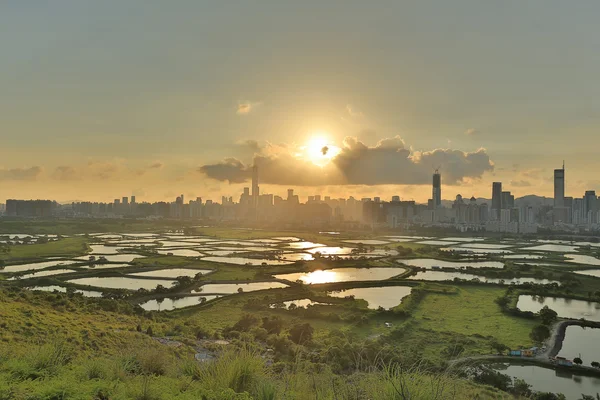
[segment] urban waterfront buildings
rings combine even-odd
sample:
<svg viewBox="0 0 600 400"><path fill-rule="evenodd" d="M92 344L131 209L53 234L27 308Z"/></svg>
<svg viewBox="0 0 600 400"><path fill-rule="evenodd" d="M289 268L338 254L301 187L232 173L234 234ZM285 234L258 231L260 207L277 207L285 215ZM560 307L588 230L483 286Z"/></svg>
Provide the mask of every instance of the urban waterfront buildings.
<svg viewBox="0 0 600 400"><path fill-rule="evenodd" d="M512 233L534 233L539 228L600 230L600 202L594 190L588 190L581 198L565 196L565 171L564 167L554 171L554 199L546 199L534 196L518 199L499 182L492 182L492 199L488 201L471 196L468 200L459 194L453 202L444 204L441 197L442 174L437 170L433 173L432 186L432 197L427 204L419 204L411 200L403 200L397 195L386 201L378 197L357 199L353 197L336 199L318 194L308 196L306 202L302 202L292 188L288 189L285 196L259 192L259 170L257 166L252 167L251 186L244 188L237 201L232 197L222 197L220 203L198 197L186 202L183 193L172 202L139 203L135 196L119 198L109 203L87 202L77 202L62 205L49 200L8 200L5 206L0 205L0 210L5 217L88 217L109 218L122 217L190 219L257 224L270 224L284 226L321 226L336 225L372 227L407 228L413 225L451 227L461 230L481 230Z"/></svg>

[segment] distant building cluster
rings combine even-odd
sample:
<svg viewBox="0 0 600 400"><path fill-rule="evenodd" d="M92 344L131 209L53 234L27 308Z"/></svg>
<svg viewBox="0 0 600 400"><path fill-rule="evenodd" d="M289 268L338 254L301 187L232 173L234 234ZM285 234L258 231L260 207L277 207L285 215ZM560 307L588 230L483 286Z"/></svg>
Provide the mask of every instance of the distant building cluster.
<svg viewBox="0 0 600 400"><path fill-rule="evenodd" d="M459 194L452 203L442 201L442 174L436 169L432 178L432 197L427 204L418 204L414 201L401 200L399 196L393 196L389 202L378 197L357 199L353 197L337 199L319 195L309 196L303 204L291 188L285 197L271 194L261 194L259 184L259 172L257 166L253 167L251 187L245 187L238 200L231 197L222 197L220 203L198 197L186 203L183 193L172 202L138 203L135 196L116 199L111 203L79 202L64 205L48 200L8 200L5 206L0 205L0 211L4 216L27 217L87 217L110 218L121 217L191 219L217 221L230 221L297 226L312 226L343 225L351 227L367 226L371 227L408 228L414 225L436 227L452 227L461 231L483 231L528 234L537 232L539 226L560 230L571 229L598 230L600 226L599 200L594 190L586 191L582 198L565 197L565 170L564 166L554 171L554 196L552 204L529 200L525 197L517 200L511 192L503 189L503 182L492 182L491 203L474 198L465 199Z"/></svg>

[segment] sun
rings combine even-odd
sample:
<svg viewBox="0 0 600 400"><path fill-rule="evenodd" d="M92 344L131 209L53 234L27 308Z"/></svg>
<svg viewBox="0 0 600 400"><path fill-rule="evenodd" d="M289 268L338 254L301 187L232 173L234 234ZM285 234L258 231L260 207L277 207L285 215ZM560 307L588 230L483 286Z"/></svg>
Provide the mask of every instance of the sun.
<svg viewBox="0 0 600 400"><path fill-rule="evenodd" d="M305 157L317 166L324 166L330 162L334 157L340 153L340 148L332 144L323 133L317 133L310 139L304 149Z"/></svg>

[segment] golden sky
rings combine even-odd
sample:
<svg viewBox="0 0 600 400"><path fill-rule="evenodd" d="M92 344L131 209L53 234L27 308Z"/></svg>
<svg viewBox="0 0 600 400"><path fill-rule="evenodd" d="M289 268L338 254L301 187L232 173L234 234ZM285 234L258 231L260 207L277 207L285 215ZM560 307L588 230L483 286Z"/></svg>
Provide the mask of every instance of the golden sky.
<svg viewBox="0 0 600 400"><path fill-rule="evenodd" d="M456 195L490 197L492 181L499 180L516 194L552 195L552 170L567 160L566 195L581 196L586 189L600 189L598 152L600 117L600 29L595 18L600 14L600 3L535 0L524 2L431 1L374 3L361 1L304 2L193 2L131 1L76 2L60 0L47 5L12 2L0 6L0 133L0 202L8 198L48 198L60 201L80 200L105 201L134 194L142 201L172 200L177 195L219 200L221 195L238 197L248 178L248 168L256 162L261 171L261 192L283 195L289 186L303 196L319 194L335 197L392 197L425 201L431 194L430 183L432 170L441 167L444 200Z"/></svg>

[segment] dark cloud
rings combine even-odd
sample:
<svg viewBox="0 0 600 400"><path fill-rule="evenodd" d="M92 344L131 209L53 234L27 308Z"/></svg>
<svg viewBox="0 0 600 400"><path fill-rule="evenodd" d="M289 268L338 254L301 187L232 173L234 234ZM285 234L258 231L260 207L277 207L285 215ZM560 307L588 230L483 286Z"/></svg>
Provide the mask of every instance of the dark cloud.
<svg viewBox="0 0 600 400"><path fill-rule="evenodd" d="M241 183L246 181L251 175L249 168L245 166L242 162L234 158L227 158L219 163L211 165L205 165L198 168L198 171L211 178L221 181L227 181L230 183Z"/></svg>
<svg viewBox="0 0 600 400"><path fill-rule="evenodd" d="M323 156L327 155L328 151L329 151L329 147L328 146L324 146L321 150L322 155L325 155Z"/></svg>
<svg viewBox="0 0 600 400"><path fill-rule="evenodd" d="M33 167L25 168L0 169L0 180L26 180L30 181L35 180L42 174L43 170L40 166L34 166Z"/></svg>
<svg viewBox="0 0 600 400"><path fill-rule="evenodd" d="M443 182L448 185L457 184L466 179L476 179L481 177L485 171L493 171L493 164L484 148L474 152L466 152L448 149L440 149L424 152L412 152L400 137L389 138L379 141L376 146L370 147L354 137L346 137L339 153L324 167L317 166L309 160L296 157L294 152L287 148L270 146L261 149L261 153L255 155L253 163L259 166L260 182L272 184L308 186L333 185L430 184L433 170L439 167L442 173ZM211 178L232 183L239 183L247 181L251 175L250 171L251 165L234 158L229 158L221 162L200 167L199 171Z"/></svg>

